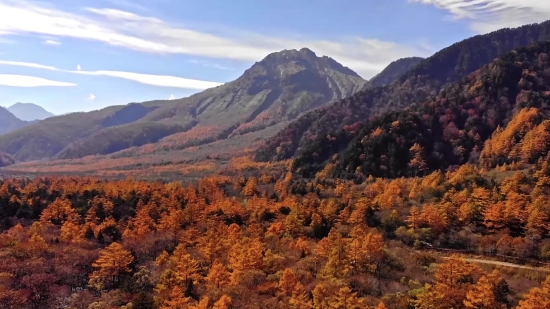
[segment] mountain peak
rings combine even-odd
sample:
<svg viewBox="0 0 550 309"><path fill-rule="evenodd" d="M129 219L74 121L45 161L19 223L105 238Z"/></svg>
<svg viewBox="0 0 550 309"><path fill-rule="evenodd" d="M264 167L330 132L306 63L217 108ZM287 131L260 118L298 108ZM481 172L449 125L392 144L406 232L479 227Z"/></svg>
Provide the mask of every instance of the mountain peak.
<svg viewBox="0 0 550 309"><path fill-rule="evenodd" d="M22 120L28 121L41 120L54 116L54 114L49 112L42 107L38 105L31 103L24 103L18 102L6 109L18 118Z"/></svg>
<svg viewBox="0 0 550 309"><path fill-rule="evenodd" d="M263 60L259 61L261 62L284 61L300 59L308 59L312 60L314 59L318 59L317 55L313 51L305 47L298 50L294 49L287 49L277 52L269 53Z"/></svg>
<svg viewBox="0 0 550 309"><path fill-rule="evenodd" d="M304 47L298 50L296 49L283 50L278 52L274 52L268 55L262 60L256 63L251 69L253 71L259 66L265 68L269 68L273 69L277 67L280 69L282 66L295 68L299 66L306 68L309 70L316 70L325 72L330 71L334 71L344 75L347 75L362 79L358 74L349 68L344 66L332 58L325 56L319 56L313 51L306 47Z"/></svg>
<svg viewBox="0 0 550 309"><path fill-rule="evenodd" d="M307 56L316 57L317 57L315 53L311 50L308 48L304 47L299 50L299 52Z"/></svg>

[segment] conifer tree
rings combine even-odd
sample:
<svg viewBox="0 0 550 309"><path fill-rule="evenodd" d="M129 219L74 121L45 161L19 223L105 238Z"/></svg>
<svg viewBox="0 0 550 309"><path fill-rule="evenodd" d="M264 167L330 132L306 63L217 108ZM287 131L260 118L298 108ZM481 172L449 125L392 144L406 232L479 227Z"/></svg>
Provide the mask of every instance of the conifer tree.
<svg viewBox="0 0 550 309"><path fill-rule="evenodd" d="M119 282L120 276L131 271L130 264L135 260L130 251L126 250L118 242L114 242L105 249L102 250L99 257L92 265L96 270L90 275L90 279L99 279L109 283L113 288Z"/></svg>

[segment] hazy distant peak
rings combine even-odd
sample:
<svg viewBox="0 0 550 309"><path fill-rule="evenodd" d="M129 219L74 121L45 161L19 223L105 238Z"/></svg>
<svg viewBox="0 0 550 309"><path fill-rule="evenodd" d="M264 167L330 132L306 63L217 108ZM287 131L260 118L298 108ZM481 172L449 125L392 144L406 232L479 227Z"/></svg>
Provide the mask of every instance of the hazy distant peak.
<svg viewBox="0 0 550 309"><path fill-rule="evenodd" d="M9 111L18 118L25 121L42 120L54 116L54 114L46 110L42 107L38 105L31 103L21 103L19 102L7 108L8 112Z"/></svg>

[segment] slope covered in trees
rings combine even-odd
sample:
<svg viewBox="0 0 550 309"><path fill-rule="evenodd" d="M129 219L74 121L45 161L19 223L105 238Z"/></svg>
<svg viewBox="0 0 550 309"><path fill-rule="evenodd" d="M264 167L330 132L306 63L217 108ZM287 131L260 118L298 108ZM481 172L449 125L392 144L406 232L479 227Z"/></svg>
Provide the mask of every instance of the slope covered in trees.
<svg viewBox="0 0 550 309"><path fill-rule="evenodd" d="M508 163L516 157L527 163L532 163L548 150L546 138L549 125L544 119L549 119L550 85L550 42L540 42L525 48L518 49L488 64L424 102L400 111L390 112L365 122L358 130L360 131L338 158L334 171L340 177L366 176L395 177L402 175L412 176L432 170L446 169L450 166L473 162L477 163L481 152L484 151L482 161L490 168L497 164ZM294 162L294 167L301 170L302 175L308 177L323 165L321 160L331 154L331 150L345 147L339 144L346 139L324 137L319 143L303 149ZM501 136L498 127L503 127L510 122L510 128ZM412 161L418 153L417 159L423 162L421 168ZM484 147L484 142L493 135L490 142ZM497 148L504 144L505 149ZM517 114L513 122L509 121Z"/></svg>
<svg viewBox="0 0 550 309"><path fill-rule="evenodd" d="M303 149L321 147L322 140L328 136L338 139L340 145L346 145L358 132L359 125L371 116L385 111L398 109L417 103L422 103L430 96L437 95L442 88L476 70L500 56L516 48L523 47L535 42L550 39L550 21L545 23L529 25L513 29L504 29L487 34L470 38L444 49L421 62L391 85L380 88L368 89L350 97L323 108L311 112L299 118L290 124L277 135L267 140L264 146L259 149L256 155L256 160L263 161L287 159L295 155L300 155ZM336 148L324 153L334 154L344 149ZM320 159L325 160L330 157L326 156Z"/></svg>

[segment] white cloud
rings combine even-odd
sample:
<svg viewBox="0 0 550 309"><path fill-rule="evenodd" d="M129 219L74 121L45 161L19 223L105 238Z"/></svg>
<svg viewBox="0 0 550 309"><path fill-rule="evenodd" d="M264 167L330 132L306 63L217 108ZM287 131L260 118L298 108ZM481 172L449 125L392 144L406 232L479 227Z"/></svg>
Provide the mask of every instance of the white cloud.
<svg viewBox="0 0 550 309"><path fill-rule="evenodd" d="M28 67L56 71L93 76L105 76L129 80L149 85L164 87L183 88L183 89L202 90L218 86L223 83L189 79L181 77L161 75L146 74L130 72L114 71L103 70L97 71L82 71L79 64L76 71L61 70L55 67L34 63L24 62L8 61L0 60L0 65L7 65Z"/></svg>
<svg viewBox="0 0 550 309"><path fill-rule="evenodd" d="M90 100L94 100L96 97L94 94L90 93L88 99Z"/></svg>
<svg viewBox="0 0 550 309"><path fill-rule="evenodd" d="M58 69L52 66L48 66L34 63L23 62L11 61L4 61L0 60L0 65L5 65L20 66L33 68L44 69L48 70L57 71Z"/></svg>
<svg viewBox="0 0 550 309"><path fill-rule="evenodd" d="M38 87L53 86L62 87L77 86L76 84L56 81L46 79L32 76L28 76L7 74L0 74L0 85L4 86L21 87Z"/></svg>
<svg viewBox="0 0 550 309"><path fill-rule="evenodd" d="M172 94L169 98L168 100L175 100L176 99L174 95Z"/></svg>
<svg viewBox="0 0 550 309"><path fill-rule="evenodd" d="M80 71L81 71L81 66L79 65L77 65L77 70Z"/></svg>
<svg viewBox="0 0 550 309"><path fill-rule="evenodd" d="M470 21L472 30L481 33L486 33L495 30L508 27L515 27L527 24L545 21L550 17L550 1L546 0L408 0L411 2L433 5L441 9L448 11L453 19L461 19Z"/></svg>
<svg viewBox="0 0 550 309"><path fill-rule="evenodd" d="M43 43L47 45L61 45L61 43L57 41L51 40L45 40Z"/></svg>
<svg viewBox="0 0 550 309"><path fill-rule="evenodd" d="M50 35L57 37L68 37L101 42L111 45L148 53L165 53L193 55L214 58L250 61L258 61L270 53L286 49L296 49L307 47L322 55L330 56L368 78L379 72L388 64L398 58L415 55L424 56L431 54L433 50L425 50L422 46L414 47L373 39L368 39L357 37L344 39L340 41L329 41L294 38L285 38L271 37L250 33L236 34L232 37L224 37L167 23L157 18L143 16L119 10L109 9L88 8L83 14L70 13L49 7L44 7L21 0L0 0L0 31L22 34Z"/></svg>
<svg viewBox="0 0 550 309"><path fill-rule="evenodd" d="M221 70L230 70L230 68L212 62L199 60L194 59L189 62L196 64L201 65L205 67L209 67Z"/></svg>
<svg viewBox="0 0 550 309"><path fill-rule="evenodd" d="M96 76L106 76L120 78L137 82L144 84L163 87L169 87L200 90L215 87L221 85L221 83L197 80L189 79L180 77L161 75L156 75L116 71L71 71L71 73Z"/></svg>

